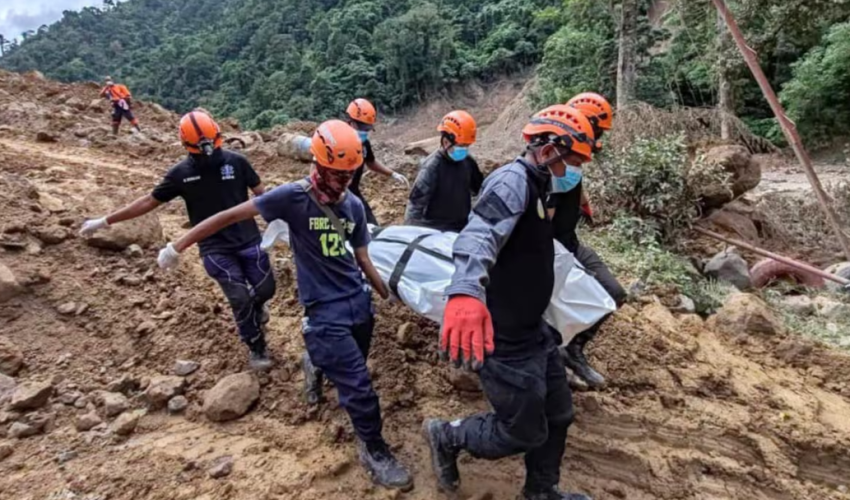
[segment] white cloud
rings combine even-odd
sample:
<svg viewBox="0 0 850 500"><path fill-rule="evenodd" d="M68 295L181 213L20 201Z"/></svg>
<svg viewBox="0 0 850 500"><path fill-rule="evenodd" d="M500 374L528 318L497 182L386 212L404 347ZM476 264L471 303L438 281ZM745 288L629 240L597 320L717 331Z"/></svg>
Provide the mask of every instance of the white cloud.
<svg viewBox="0 0 850 500"><path fill-rule="evenodd" d="M0 4L0 33L9 38L18 38L24 32L28 30L37 30L41 25L50 24L61 19L63 10L78 10L87 6L102 6L102 0L3 0Z"/></svg>

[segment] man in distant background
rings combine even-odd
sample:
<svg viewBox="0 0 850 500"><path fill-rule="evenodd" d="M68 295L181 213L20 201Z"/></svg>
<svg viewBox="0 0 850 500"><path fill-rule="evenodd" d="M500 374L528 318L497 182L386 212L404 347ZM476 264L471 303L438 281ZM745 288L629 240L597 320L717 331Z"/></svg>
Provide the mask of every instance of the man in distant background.
<svg viewBox="0 0 850 500"><path fill-rule="evenodd" d="M134 131L141 132L138 120L134 115L132 111L132 96L128 88L122 84L115 84L111 77L107 76L105 80L105 87L100 91L100 96L109 99L113 105L112 122L112 131L113 135L117 135L122 118L126 118L131 124Z"/></svg>

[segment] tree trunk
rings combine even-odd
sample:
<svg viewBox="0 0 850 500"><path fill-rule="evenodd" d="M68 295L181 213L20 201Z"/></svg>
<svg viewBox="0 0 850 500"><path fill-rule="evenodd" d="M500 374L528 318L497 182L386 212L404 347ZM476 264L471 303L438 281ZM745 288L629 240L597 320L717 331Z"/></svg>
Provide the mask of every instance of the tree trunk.
<svg viewBox="0 0 850 500"><path fill-rule="evenodd" d="M717 35L718 57L717 65L718 69L718 101L717 108L721 124L721 139L726 140L730 140L732 135L732 127L731 122L735 112L734 102L732 92L732 87L729 77L731 61L729 60L730 54L728 50L731 46L731 37L722 16L718 11L717 24Z"/></svg>
<svg viewBox="0 0 850 500"><path fill-rule="evenodd" d="M623 109L634 100L636 75L636 39L637 17L638 13L637 0L623 0L621 8L621 17L619 25L619 50L617 70L617 109Z"/></svg>

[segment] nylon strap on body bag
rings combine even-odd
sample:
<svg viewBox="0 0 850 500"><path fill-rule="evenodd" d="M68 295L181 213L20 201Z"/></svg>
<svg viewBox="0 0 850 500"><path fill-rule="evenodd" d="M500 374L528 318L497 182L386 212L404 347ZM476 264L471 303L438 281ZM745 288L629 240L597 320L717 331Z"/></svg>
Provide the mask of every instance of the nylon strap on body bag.
<svg viewBox="0 0 850 500"><path fill-rule="evenodd" d="M307 193L310 198L330 221L333 227L341 238L343 243L347 241L345 229L341 221L331 208L324 204L320 203L320 202L315 194L312 183L309 180L303 179L296 183Z"/></svg>

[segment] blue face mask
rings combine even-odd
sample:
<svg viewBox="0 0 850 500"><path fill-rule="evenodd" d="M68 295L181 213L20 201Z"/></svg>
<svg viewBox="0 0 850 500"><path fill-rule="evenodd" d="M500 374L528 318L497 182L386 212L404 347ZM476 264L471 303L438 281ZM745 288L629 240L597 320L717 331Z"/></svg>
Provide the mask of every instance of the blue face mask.
<svg viewBox="0 0 850 500"><path fill-rule="evenodd" d="M369 138L369 132L367 131L358 131L358 135L361 141L362 142L366 142Z"/></svg>
<svg viewBox="0 0 850 500"><path fill-rule="evenodd" d="M581 167L567 165L565 175L561 177L552 176L552 193L564 193L573 190L582 181L582 171Z"/></svg>
<svg viewBox="0 0 850 500"><path fill-rule="evenodd" d="M451 151L448 152L449 157L454 161L457 162L461 161L467 158L468 154L468 147L454 146Z"/></svg>

